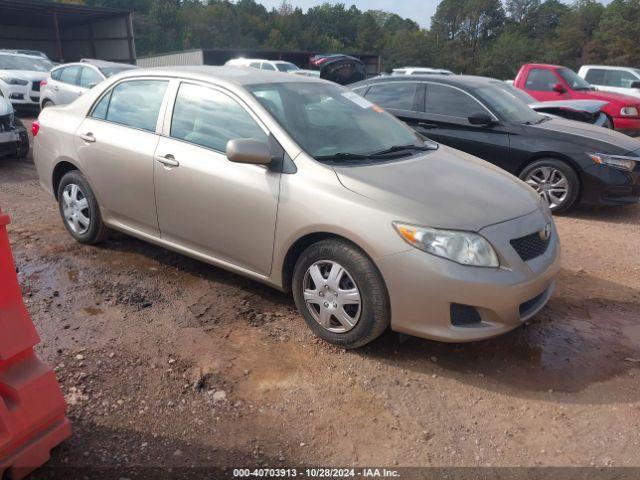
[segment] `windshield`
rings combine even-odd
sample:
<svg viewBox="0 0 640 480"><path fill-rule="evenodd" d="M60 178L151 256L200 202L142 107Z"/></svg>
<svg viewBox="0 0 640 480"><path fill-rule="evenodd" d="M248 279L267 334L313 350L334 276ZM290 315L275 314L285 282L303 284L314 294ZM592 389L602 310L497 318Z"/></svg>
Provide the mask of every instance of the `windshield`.
<svg viewBox="0 0 640 480"><path fill-rule="evenodd" d="M564 79L572 90L591 90L593 89L592 85L580 77L573 71L567 68L559 68L558 71L559 75Z"/></svg>
<svg viewBox="0 0 640 480"><path fill-rule="evenodd" d="M100 68L100 70L107 79L113 75L114 75L123 71L133 69L137 67L129 66L122 66L120 67L104 67Z"/></svg>
<svg viewBox="0 0 640 480"><path fill-rule="evenodd" d="M362 155L371 155L397 146L424 143L416 134L393 116L356 94L337 85L320 83L294 82L288 82L279 84L268 84L250 85L246 87L304 150L314 157L328 157L339 154Z"/></svg>
<svg viewBox="0 0 640 480"><path fill-rule="evenodd" d="M42 58L21 56L15 55L0 54L0 70L23 70L30 71L47 72L53 68L53 64L47 60Z"/></svg>
<svg viewBox="0 0 640 480"><path fill-rule="evenodd" d="M284 63L277 63L276 66L279 71L284 72L288 72L300 70L299 69L296 65L286 62Z"/></svg>
<svg viewBox="0 0 640 480"><path fill-rule="evenodd" d="M503 82L496 82L488 86L478 88L476 92L480 98L494 110L502 120L519 124L528 123L538 123L546 118L531 109L523 99L521 92L514 87ZM522 93L528 97L527 93ZM533 102L534 100L530 97Z"/></svg>

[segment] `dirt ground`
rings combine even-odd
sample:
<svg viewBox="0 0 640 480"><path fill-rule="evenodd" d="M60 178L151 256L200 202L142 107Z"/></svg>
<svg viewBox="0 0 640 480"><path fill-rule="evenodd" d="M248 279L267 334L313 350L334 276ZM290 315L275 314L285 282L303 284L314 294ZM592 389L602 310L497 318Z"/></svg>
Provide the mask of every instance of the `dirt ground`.
<svg viewBox="0 0 640 480"><path fill-rule="evenodd" d="M295 311L292 299L257 283L120 234L113 234L107 243L96 247L78 245L64 230L54 201L39 187L33 161L1 159L0 164L0 207L12 216L9 233L25 301L43 340L37 351L56 371L67 398L74 436L53 452L50 466L101 467L144 466L176 467L222 465L230 467L266 466L527 466L640 467L640 206L606 209L581 208L557 219L563 245L563 267L556 294L546 309L524 326L498 339L465 345L449 345L388 333L365 349L345 352L315 339Z"/></svg>

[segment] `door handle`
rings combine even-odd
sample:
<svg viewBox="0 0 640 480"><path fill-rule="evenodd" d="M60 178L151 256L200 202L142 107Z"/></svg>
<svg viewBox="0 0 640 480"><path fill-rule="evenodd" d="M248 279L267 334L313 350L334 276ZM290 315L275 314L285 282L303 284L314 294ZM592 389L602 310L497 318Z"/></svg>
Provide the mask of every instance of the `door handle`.
<svg viewBox="0 0 640 480"><path fill-rule="evenodd" d="M433 123L424 122L420 122L419 121L418 126L426 129L430 129L437 128L438 126L437 124Z"/></svg>
<svg viewBox="0 0 640 480"><path fill-rule="evenodd" d="M93 134L94 133L89 132L88 133L79 135L82 140L89 143L93 143L97 140L96 139Z"/></svg>
<svg viewBox="0 0 640 480"><path fill-rule="evenodd" d="M158 155L155 157L156 161L157 161L165 166L170 167L177 167L181 164L177 161L173 155L169 154L166 155L162 156L163 155Z"/></svg>

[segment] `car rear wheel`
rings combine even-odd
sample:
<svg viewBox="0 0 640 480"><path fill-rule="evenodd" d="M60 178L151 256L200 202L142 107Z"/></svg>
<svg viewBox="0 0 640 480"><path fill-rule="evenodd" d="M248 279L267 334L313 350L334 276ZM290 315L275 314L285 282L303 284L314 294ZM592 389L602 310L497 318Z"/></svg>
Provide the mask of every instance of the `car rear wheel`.
<svg viewBox="0 0 640 480"><path fill-rule="evenodd" d="M312 245L305 250L297 261L294 271L292 289L297 308L312 331L326 342L345 348L356 348L366 345L378 337L388 328L390 321L390 309L386 287L380 273L370 259L359 249L346 241L336 240L324 240Z"/></svg>
<svg viewBox="0 0 640 480"><path fill-rule="evenodd" d="M560 213L565 211L572 207L577 201L579 193L579 181L578 176L574 169L566 163L562 161L554 159L543 159L534 162L526 167L520 175L520 178L533 188L548 204L551 210L555 213Z"/></svg>
<svg viewBox="0 0 640 480"><path fill-rule="evenodd" d="M58 187L58 198L59 208L65 227L72 237L81 243L90 244L99 243L107 238L107 229L102 220L96 198L84 176L76 169L64 175Z"/></svg>
<svg viewBox="0 0 640 480"><path fill-rule="evenodd" d="M54 106L55 105L53 101L49 100L44 100L41 108L44 109L48 107Z"/></svg>

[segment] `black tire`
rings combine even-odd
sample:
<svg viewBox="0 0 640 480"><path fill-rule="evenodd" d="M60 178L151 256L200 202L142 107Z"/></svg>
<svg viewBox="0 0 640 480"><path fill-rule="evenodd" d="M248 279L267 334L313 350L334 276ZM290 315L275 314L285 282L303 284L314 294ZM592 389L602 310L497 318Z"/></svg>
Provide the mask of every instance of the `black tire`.
<svg viewBox="0 0 640 480"><path fill-rule="evenodd" d="M63 176L58 187L57 194L59 210L65 227L72 237L77 241L84 244L96 244L105 240L109 231L103 222L100 213L99 207L94 194L84 176L77 170L72 170ZM81 230L75 231L65 217L65 202L64 193L66 188L72 185L76 185L79 189L82 198L87 200L87 206L83 211L83 215L89 219L89 224L85 231Z"/></svg>
<svg viewBox="0 0 640 480"><path fill-rule="evenodd" d="M345 241L334 239L329 239L321 241L310 246L302 253L295 265L292 282L292 289L297 308L311 330L318 336L329 343L347 349L357 348L366 345L381 335L389 326L391 317L389 301L386 286L380 273L371 260L357 247ZM304 283L307 272L315 263L324 261L336 262L346 269L348 276L352 278L360 294L360 311L357 323L348 331L341 333L335 333L323 327L313 316L304 298ZM331 321L336 323L336 318L332 317Z"/></svg>
<svg viewBox="0 0 640 480"><path fill-rule="evenodd" d="M544 158L536 161L526 166L519 176L523 181L527 181L531 174L542 168L550 168L558 171L566 178L568 190L562 201L550 206L553 213L560 213L565 212L575 205L579 197L580 191L580 183L578 175L574 169L567 163L560 160L549 158Z"/></svg>
<svg viewBox="0 0 640 480"><path fill-rule="evenodd" d="M43 110L48 107L53 106L55 105L53 101L49 100L44 100L42 103L41 110Z"/></svg>

